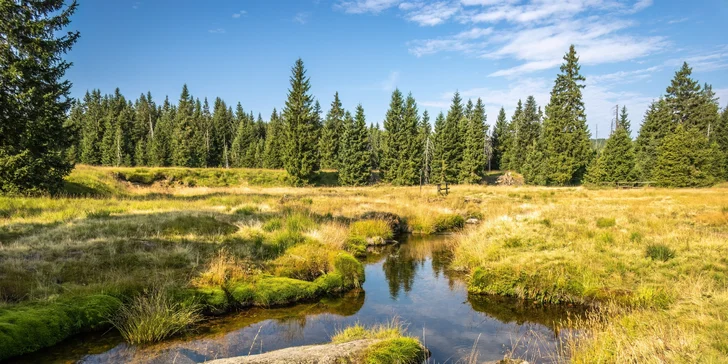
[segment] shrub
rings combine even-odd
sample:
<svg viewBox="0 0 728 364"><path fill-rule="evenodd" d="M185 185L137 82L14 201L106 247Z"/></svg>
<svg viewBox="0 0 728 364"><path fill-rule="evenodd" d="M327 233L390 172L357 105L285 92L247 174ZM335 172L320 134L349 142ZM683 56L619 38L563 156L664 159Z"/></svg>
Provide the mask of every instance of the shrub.
<svg viewBox="0 0 728 364"><path fill-rule="evenodd" d="M652 244L646 247L646 256L654 260L667 261L675 257L675 251L663 244Z"/></svg>
<svg viewBox="0 0 728 364"><path fill-rule="evenodd" d="M194 305L184 306L171 300L163 289L155 289L148 294L136 296L131 302L122 306L119 311L111 321L126 341L132 344L136 344L157 342L181 332L201 319L198 307Z"/></svg>
<svg viewBox="0 0 728 364"><path fill-rule="evenodd" d="M107 317L117 311L121 305L120 301L113 297L105 295L94 295L85 297L76 297L48 303L23 304L0 310L0 360L35 351L55 344L72 335L85 331L98 329L108 324Z"/></svg>
<svg viewBox="0 0 728 364"><path fill-rule="evenodd" d="M613 218L598 218L596 222L597 227L602 228L607 228L612 227L616 225L616 220Z"/></svg>
<svg viewBox="0 0 728 364"><path fill-rule="evenodd" d="M393 231L388 222L387 221L376 219L357 221L351 224L350 230L352 236L367 238L380 237L384 239L391 239L394 235Z"/></svg>

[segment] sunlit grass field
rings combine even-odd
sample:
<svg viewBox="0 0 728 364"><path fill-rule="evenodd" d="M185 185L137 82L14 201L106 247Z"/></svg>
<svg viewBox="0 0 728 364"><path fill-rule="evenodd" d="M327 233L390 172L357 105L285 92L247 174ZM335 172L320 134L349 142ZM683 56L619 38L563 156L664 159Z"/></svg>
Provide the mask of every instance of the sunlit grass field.
<svg viewBox="0 0 728 364"><path fill-rule="evenodd" d="M148 294L161 309L189 299L183 292L194 291L199 303L202 294L206 310L224 310L230 306L251 305L268 306L313 298L322 293L360 284L358 269L339 256L360 255L373 237L391 238L398 229L424 234L454 231L452 268L467 273L471 293L515 296L529 301L585 305L596 309L586 319L563 324L580 327L579 335L564 335L562 358L580 362L726 362L728 354L728 186L699 189L608 189L480 186L453 186L448 197L439 196L434 187L394 187L383 185L359 188L335 187L335 172L322 173L313 187L289 188L283 171L219 169L107 168L80 166L68 178L64 197L0 198L0 327L3 314L22 308L53 304L77 297L109 296L122 301L126 308L145 303L131 297L165 288L171 294L164 299ZM5 326L5 335L46 334ZM47 346L80 329L44 341ZM464 226L465 219L477 218L478 224ZM136 337L159 337L159 333L147 332ZM158 313L144 305L151 318Z"/></svg>

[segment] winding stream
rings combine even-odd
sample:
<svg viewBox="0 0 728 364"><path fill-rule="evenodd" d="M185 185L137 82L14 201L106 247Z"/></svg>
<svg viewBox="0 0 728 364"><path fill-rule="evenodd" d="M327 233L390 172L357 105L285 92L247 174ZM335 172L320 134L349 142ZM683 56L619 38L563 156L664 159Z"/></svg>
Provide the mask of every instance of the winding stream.
<svg viewBox="0 0 728 364"><path fill-rule="evenodd" d="M534 351L534 337L538 337L536 346L543 353L554 350L556 339L555 322L566 317L568 313L564 307L534 305L514 300L469 296L463 278L445 270L450 256L445 247L448 236L411 237L403 244L383 248L370 254L366 261L366 281L361 290L349 293L343 297L283 308L267 309L256 308L210 320L190 334L150 346L129 346L114 332L77 336L56 346L16 359L16 363L110 363L136 362L147 363L194 363L214 359L260 353L287 347L328 342L336 331L358 322L367 325L386 323L395 318L407 326L409 334L419 337L431 351L430 363L453 363L468 358L474 349L479 362L502 359L507 352L527 350L524 342L529 341L529 355Z"/></svg>

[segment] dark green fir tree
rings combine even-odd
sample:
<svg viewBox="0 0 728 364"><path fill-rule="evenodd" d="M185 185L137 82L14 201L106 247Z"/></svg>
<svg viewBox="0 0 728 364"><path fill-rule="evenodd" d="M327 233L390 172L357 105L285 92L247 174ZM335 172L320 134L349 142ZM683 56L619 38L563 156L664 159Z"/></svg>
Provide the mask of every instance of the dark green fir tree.
<svg viewBox="0 0 728 364"><path fill-rule="evenodd" d="M284 166L294 185L304 185L310 183L315 174L318 161L317 155L318 117L313 107L314 101L313 97L310 93L310 80L306 76L303 60L298 59L292 69L292 74L290 80L290 87L287 100L282 115L284 122Z"/></svg>
<svg viewBox="0 0 728 364"><path fill-rule="evenodd" d="M346 120L344 130L341 155L341 166L339 176L340 185L355 186L367 185L371 177L371 162L369 138L365 116L363 108L360 103L356 109L356 115L353 121L350 117Z"/></svg>

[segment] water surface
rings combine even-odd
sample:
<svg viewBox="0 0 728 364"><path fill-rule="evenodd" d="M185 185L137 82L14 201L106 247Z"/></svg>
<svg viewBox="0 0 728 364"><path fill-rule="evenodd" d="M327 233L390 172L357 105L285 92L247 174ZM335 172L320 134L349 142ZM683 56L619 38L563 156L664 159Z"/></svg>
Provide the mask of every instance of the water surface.
<svg viewBox="0 0 728 364"><path fill-rule="evenodd" d="M499 360L512 351L534 355L534 336L544 357L557 340L556 323L569 314L564 307L536 305L521 301L468 295L463 277L446 269L450 256L446 246L448 236L430 237L411 237L401 244L372 251L366 260L366 281L361 289L338 298L328 298L315 303L299 304L291 307L268 309L256 308L215 318L202 325L190 334L158 344L146 346L128 345L113 331L75 337L51 348L20 358L15 362L98 363L194 363L214 359L253 354L294 346L327 343L335 332L358 322L367 325L385 323L395 319L406 325L409 333L420 338L432 353L429 363L454 363L471 356L474 349L479 361Z"/></svg>

